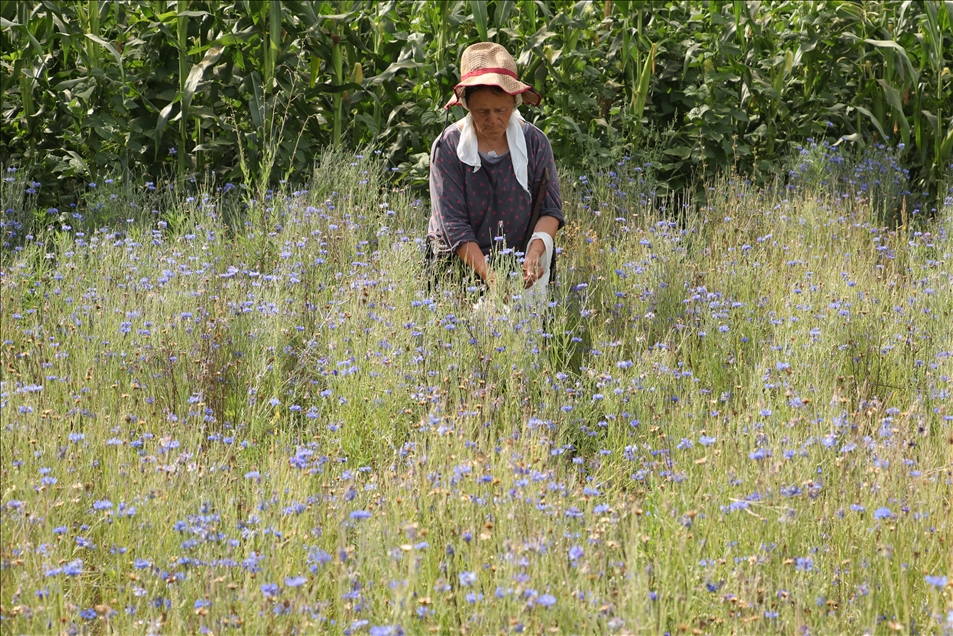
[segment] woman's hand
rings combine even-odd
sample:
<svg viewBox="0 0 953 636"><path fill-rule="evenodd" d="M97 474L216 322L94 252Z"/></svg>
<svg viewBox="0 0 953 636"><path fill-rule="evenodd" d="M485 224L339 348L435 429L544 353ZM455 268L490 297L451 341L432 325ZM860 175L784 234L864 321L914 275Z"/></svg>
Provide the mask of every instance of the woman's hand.
<svg viewBox="0 0 953 636"><path fill-rule="evenodd" d="M543 240L535 239L530 242L523 264L524 282L524 290L531 287L544 275L544 265L540 260L546 252L546 245ZM547 234L554 239L559 227L559 220L551 216L542 216L538 221L532 232L536 233L541 232Z"/></svg>
<svg viewBox="0 0 953 636"><path fill-rule="evenodd" d="M525 257L523 265L523 277L524 289L528 289L534 285L544 273L544 269L540 260L545 250L545 245L542 240L534 240L530 245L529 249Z"/></svg>
<svg viewBox="0 0 953 636"><path fill-rule="evenodd" d="M479 277L488 287L492 288L495 282L495 275L489 267L483 254L476 242L468 242L461 245L456 251L457 256L468 266L472 268Z"/></svg>

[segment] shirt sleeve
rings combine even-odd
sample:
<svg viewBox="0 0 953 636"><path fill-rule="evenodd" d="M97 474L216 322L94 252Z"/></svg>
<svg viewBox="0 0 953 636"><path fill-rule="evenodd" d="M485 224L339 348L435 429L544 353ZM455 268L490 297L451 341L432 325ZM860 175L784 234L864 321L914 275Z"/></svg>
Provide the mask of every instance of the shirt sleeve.
<svg viewBox="0 0 953 636"><path fill-rule="evenodd" d="M464 165L456 155L456 144L452 134L448 132L443 135L443 142L439 144L435 142L431 153L430 176L431 218L428 232L452 251L456 251L463 243L478 241L470 224L466 201Z"/></svg>
<svg viewBox="0 0 953 636"><path fill-rule="evenodd" d="M562 200L560 192L559 181L551 145L545 134L536 128L534 138L535 151L533 155L533 160L532 174L535 176L531 192L537 191L544 169L549 168L549 183L544 203L540 211L540 216L551 216L559 220L559 228L563 227L565 223Z"/></svg>

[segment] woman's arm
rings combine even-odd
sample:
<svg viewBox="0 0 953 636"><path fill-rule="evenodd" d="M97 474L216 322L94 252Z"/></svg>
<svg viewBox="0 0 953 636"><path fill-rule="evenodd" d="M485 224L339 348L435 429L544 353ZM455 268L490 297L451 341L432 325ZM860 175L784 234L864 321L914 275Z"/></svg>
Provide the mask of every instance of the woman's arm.
<svg viewBox="0 0 953 636"><path fill-rule="evenodd" d="M543 132L533 126L531 135L527 135L527 145L530 152L531 172L534 176L531 190L536 193L542 174L546 168L549 172L549 180L545 198L540 213L540 221L547 217L551 217L557 220L556 230L562 227L565 221L559 183L559 179L550 142Z"/></svg>
<svg viewBox="0 0 953 636"><path fill-rule="evenodd" d="M431 154L430 177L431 210L432 214L429 230L451 251L456 252L458 248L468 242L476 242L477 238L469 222L469 217L466 207L465 167L456 156L456 147L457 139L453 132L447 132L442 137L443 143L439 145L435 142Z"/></svg>
<svg viewBox="0 0 953 636"><path fill-rule="evenodd" d="M541 216L532 232L545 232L555 239L556 232L558 231L560 223L559 219L553 216ZM535 246L531 245L530 250L531 252Z"/></svg>
<svg viewBox="0 0 953 636"><path fill-rule="evenodd" d="M548 169L550 177L540 216L534 228L530 228L531 233L544 232L555 240L555 235L564 223L558 177L551 145L545 135L537 129L533 129L527 140L532 147L533 165L533 172L538 175L543 174L544 169ZM530 288L543 275L543 267L540 260L546 250L542 240L531 241L523 262L524 288ZM538 179L532 186L538 187Z"/></svg>
<svg viewBox="0 0 953 636"><path fill-rule="evenodd" d="M469 215L466 209L465 178L465 167L457 157L455 148L457 139L451 138L438 146L435 142L431 158L430 178L433 221L430 226L438 228L441 240L469 267L488 285L492 285L493 277L469 221Z"/></svg>

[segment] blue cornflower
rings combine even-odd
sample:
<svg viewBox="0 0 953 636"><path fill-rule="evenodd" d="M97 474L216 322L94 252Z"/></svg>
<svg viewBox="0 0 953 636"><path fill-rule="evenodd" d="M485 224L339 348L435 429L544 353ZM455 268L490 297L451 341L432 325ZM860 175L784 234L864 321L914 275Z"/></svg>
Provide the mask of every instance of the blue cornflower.
<svg viewBox="0 0 953 636"><path fill-rule="evenodd" d="M303 576L298 576L294 577L290 577L286 578L284 582L287 587L291 588L295 588L299 587L303 585L307 582L307 578Z"/></svg>
<svg viewBox="0 0 953 636"><path fill-rule="evenodd" d="M265 597L271 598L272 597L276 597L280 592L279 586L274 583L266 583L262 584L260 588Z"/></svg>
<svg viewBox="0 0 953 636"><path fill-rule="evenodd" d="M371 513L365 510L355 510L350 513L350 519L366 519L372 517Z"/></svg>
<svg viewBox="0 0 953 636"><path fill-rule="evenodd" d="M459 573L459 579L461 586L468 587L474 584L478 579L477 573L466 571Z"/></svg>
<svg viewBox="0 0 953 636"><path fill-rule="evenodd" d="M544 607L548 608L554 606L557 602L556 598L552 595L547 593L539 597L538 603Z"/></svg>
<svg viewBox="0 0 953 636"><path fill-rule="evenodd" d="M926 583L937 588L943 588L947 586L948 580L946 576L940 575L933 576L929 575L925 575L925 581Z"/></svg>
<svg viewBox="0 0 953 636"><path fill-rule="evenodd" d="M81 559L77 559L65 564L62 568L62 573L68 576L77 576L81 574L83 570L83 562Z"/></svg>
<svg viewBox="0 0 953 636"><path fill-rule="evenodd" d="M582 557L584 554L584 549L579 546L574 546L569 549L568 554L570 560L575 561Z"/></svg>
<svg viewBox="0 0 953 636"><path fill-rule="evenodd" d="M894 516L892 512L889 508L885 507L881 507L874 511L873 515L875 519L889 519Z"/></svg>

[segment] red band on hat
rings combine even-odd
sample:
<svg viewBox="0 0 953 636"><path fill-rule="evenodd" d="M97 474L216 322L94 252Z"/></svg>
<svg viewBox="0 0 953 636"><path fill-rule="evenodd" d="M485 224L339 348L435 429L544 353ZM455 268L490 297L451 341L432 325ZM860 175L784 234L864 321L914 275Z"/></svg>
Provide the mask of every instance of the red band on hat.
<svg viewBox="0 0 953 636"><path fill-rule="evenodd" d="M482 69L478 69L470 72L461 77L461 82L472 77L488 74L502 74L518 80L516 73L506 68L484 68Z"/></svg>

